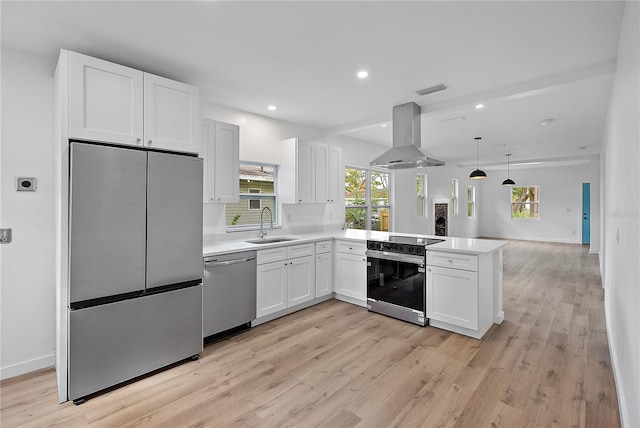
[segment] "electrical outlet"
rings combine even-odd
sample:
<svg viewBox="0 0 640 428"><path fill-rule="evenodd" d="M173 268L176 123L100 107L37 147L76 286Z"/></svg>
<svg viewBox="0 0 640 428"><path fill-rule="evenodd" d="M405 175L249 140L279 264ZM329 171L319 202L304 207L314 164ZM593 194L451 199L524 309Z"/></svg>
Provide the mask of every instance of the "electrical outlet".
<svg viewBox="0 0 640 428"><path fill-rule="evenodd" d="M0 244L7 244L12 242L12 231L11 227L6 229L0 229Z"/></svg>
<svg viewBox="0 0 640 428"><path fill-rule="evenodd" d="M35 191L36 187L37 181L35 177L18 177L17 180L16 185L17 191Z"/></svg>

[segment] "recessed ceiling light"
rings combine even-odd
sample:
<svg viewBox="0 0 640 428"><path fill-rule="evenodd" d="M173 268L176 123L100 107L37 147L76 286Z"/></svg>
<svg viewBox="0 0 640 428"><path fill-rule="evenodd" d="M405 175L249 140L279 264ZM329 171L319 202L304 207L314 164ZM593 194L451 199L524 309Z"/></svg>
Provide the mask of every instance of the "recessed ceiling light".
<svg viewBox="0 0 640 428"><path fill-rule="evenodd" d="M272 105L269 105L268 107L268 111L269 110L273 111L276 110L276 106Z"/></svg>
<svg viewBox="0 0 640 428"><path fill-rule="evenodd" d="M545 126L547 125L551 125L555 120L556 119L548 118L550 119L545 119L541 121L541 125Z"/></svg>
<svg viewBox="0 0 640 428"><path fill-rule="evenodd" d="M384 124L382 124L382 126L383 128L388 126L387 125L386 123Z"/></svg>
<svg viewBox="0 0 640 428"><path fill-rule="evenodd" d="M478 109L482 109L484 106L484 104L478 104L474 106L476 107L474 108Z"/></svg>
<svg viewBox="0 0 640 428"><path fill-rule="evenodd" d="M368 72L364 70L357 72L357 77L361 79L368 77Z"/></svg>

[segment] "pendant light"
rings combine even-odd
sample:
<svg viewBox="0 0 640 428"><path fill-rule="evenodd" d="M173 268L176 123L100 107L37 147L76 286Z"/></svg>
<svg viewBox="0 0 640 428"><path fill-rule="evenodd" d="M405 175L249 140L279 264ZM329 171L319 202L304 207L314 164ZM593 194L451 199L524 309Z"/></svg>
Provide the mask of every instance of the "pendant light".
<svg viewBox="0 0 640 428"><path fill-rule="evenodd" d="M484 171L480 170L478 165L479 161L479 141L482 137L475 137L477 149L477 155L476 170L475 170L470 174L469 178L472 179L483 179L487 177L487 175Z"/></svg>
<svg viewBox="0 0 640 428"><path fill-rule="evenodd" d="M509 159L511 155L512 154L506 154L508 163L508 177L507 179L503 181L502 185L505 186L514 186L515 184L515 182L509 178L510 174L509 168L510 162L509 164Z"/></svg>

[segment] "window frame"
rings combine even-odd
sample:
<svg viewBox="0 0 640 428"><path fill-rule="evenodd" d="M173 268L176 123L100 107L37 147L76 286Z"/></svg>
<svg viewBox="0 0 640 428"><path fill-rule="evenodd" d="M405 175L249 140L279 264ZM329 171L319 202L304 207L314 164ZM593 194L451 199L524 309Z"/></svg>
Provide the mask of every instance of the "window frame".
<svg viewBox="0 0 640 428"><path fill-rule="evenodd" d="M459 180L455 178L452 178L451 185L451 215L455 216L459 215Z"/></svg>
<svg viewBox="0 0 640 428"><path fill-rule="evenodd" d="M509 197L510 217L511 219L526 220L540 220L540 185L530 185L528 186L514 186L510 187ZM513 202L513 191L520 188L536 188L536 200L528 202ZM513 208L514 204L519 204L523 205L528 204L537 206L536 207L535 211L538 215L534 217L530 216L514 216L514 212Z"/></svg>
<svg viewBox="0 0 640 428"><path fill-rule="evenodd" d="M346 170L351 170L364 171L365 175L365 197L364 204L360 205L349 204L345 194L345 226L346 224L346 215L347 209L365 209L365 220L364 229L359 230L371 230L373 210L388 209L389 215L389 229L391 229L392 219L393 214L391 200L392 202L392 184L393 176L390 171L387 171L382 169L361 167L346 165L344 166L345 178L347 175ZM371 186L372 184L372 173L384 174L388 175L387 191L388 193L388 204L382 205L374 205L371 198L372 192ZM346 180L343 186L343 192L346 192Z"/></svg>
<svg viewBox="0 0 640 428"><path fill-rule="evenodd" d="M247 211L255 212L260 211L265 207L264 200L272 200L273 204L272 213L274 226L280 227L279 204L279 197L278 193L279 185L279 171L280 165L262 162L246 161L240 160L238 166L239 170L242 165L259 166L273 168L273 183L274 193L263 193L262 189L254 188L247 188L247 192L240 192L238 202L234 203L225 203L225 226L227 232L231 232L251 230L257 230L261 224L255 223L236 225L227 224L227 210L228 206L247 201ZM253 209L249 207L252 200L260 200L260 209ZM257 193L250 192L250 190L257 190L261 191Z"/></svg>
<svg viewBox="0 0 640 428"><path fill-rule="evenodd" d="M427 187L428 181L427 174L419 173L415 176L417 177L416 188L416 200L417 210L416 212L417 218L423 219L427 219L428 217L427 195L428 191ZM418 187L418 183L421 179L422 183L420 187L421 187L421 193ZM422 206L422 215L419 214L420 206Z"/></svg>
<svg viewBox="0 0 640 428"><path fill-rule="evenodd" d="M467 218L476 218L476 186L472 185L467 185Z"/></svg>

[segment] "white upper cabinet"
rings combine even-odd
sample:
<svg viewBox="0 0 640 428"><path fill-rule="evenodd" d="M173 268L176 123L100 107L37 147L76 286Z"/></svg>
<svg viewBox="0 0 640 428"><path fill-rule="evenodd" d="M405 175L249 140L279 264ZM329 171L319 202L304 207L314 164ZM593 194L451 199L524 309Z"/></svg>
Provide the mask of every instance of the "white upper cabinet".
<svg viewBox="0 0 640 428"><path fill-rule="evenodd" d="M324 203L329 202L328 189L328 166L329 146L322 143L316 143L315 148L315 202L318 203Z"/></svg>
<svg viewBox="0 0 640 428"><path fill-rule="evenodd" d="M134 145L142 145L143 131L143 72L116 64L73 52L69 52L69 137L86 140L113 142Z"/></svg>
<svg viewBox="0 0 640 428"><path fill-rule="evenodd" d="M296 138L292 138L282 142L282 161L280 169L280 173L281 199L283 203L315 203L315 152L313 143L301 142Z"/></svg>
<svg viewBox="0 0 640 428"><path fill-rule="evenodd" d="M280 171L281 183L281 193L283 203L330 203L337 202L341 190L340 159L340 149L320 143L301 142L296 138L283 141L283 158Z"/></svg>
<svg viewBox="0 0 640 428"><path fill-rule="evenodd" d="M199 94L197 89L192 86L151 74L144 73L144 139L145 145L150 147L198 153L200 149L198 132L200 119L199 114Z"/></svg>
<svg viewBox="0 0 640 428"><path fill-rule="evenodd" d="M340 192L341 177L340 172L340 156L341 152L340 148L327 145L323 143L315 143L315 160L316 164L315 173L315 197L316 203L334 203L338 202L338 196Z"/></svg>
<svg viewBox="0 0 640 428"><path fill-rule="evenodd" d="M199 94L197 88L127 67L74 52L68 52L69 62L69 138L142 146L196 153L200 152L199 141Z"/></svg>
<svg viewBox="0 0 640 428"><path fill-rule="evenodd" d="M204 119L202 128L204 168L204 203L233 203L239 201L239 126L222 122Z"/></svg>

